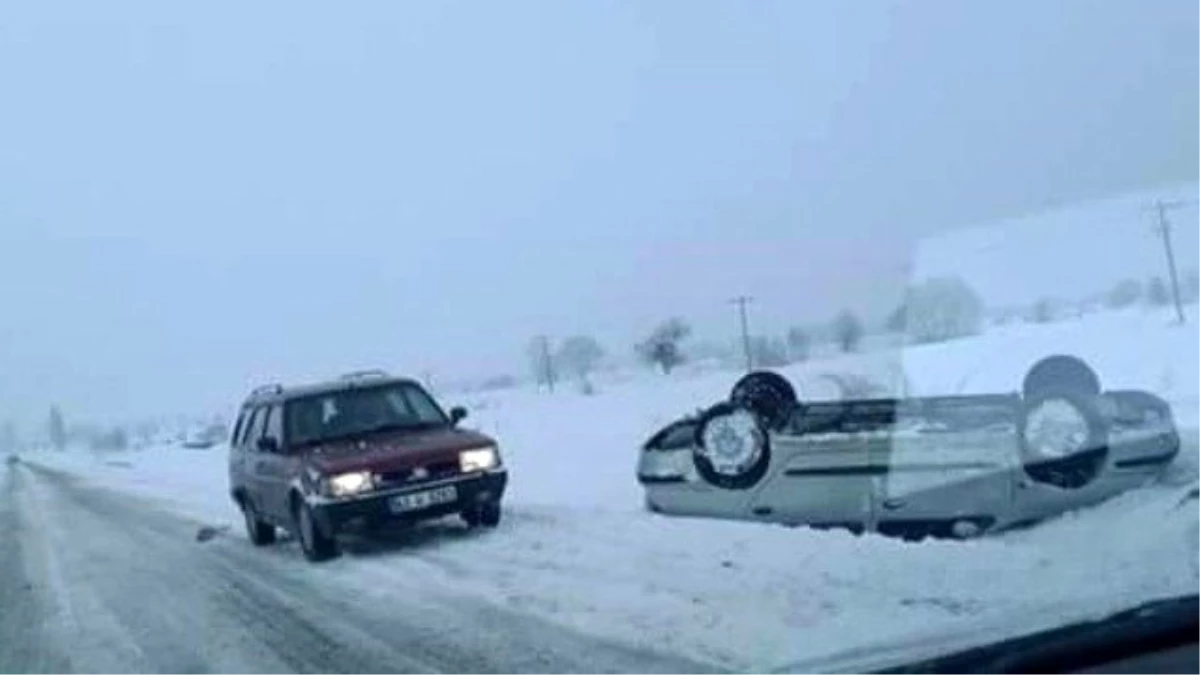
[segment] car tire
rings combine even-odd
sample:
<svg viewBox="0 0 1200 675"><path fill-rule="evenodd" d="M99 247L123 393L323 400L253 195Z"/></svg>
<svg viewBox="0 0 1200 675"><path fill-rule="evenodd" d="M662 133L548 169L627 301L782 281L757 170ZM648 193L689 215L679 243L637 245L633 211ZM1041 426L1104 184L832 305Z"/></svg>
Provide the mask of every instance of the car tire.
<svg viewBox="0 0 1200 675"><path fill-rule="evenodd" d="M460 513L460 516L469 528L474 528L480 526L491 528L497 527L501 519L501 510L499 502L490 502L467 509Z"/></svg>
<svg viewBox="0 0 1200 675"><path fill-rule="evenodd" d="M264 546L272 544L276 541L276 528L270 524L260 520L252 501L244 497L241 504L248 537L253 546Z"/></svg>
<svg viewBox="0 0 1200 675"><path fill-rule="evenodd" d="M311 562L321 562L336 557L339 553L338 543L335 536L326 536L317 524L311 508L303 502L299 502L295 509L296 533L304 556Z"/></svg>
<svg viewBox="0 0 1200 675"><path fill-rule="evenodd" d="M782 429L791 418L799 404L795 389L786 378L772 371L755 371L743 376L732 387L729 399L731 405L752 410L767 428L777 430Z"/></svg>
<svg viewBox="0 0 1200 675"><path fill-rule="evenodd" d="M1047 393L1058 391L1094 396L1099 395L1102 389L1098 374L1083 360L1074 356L1059 354L1043 358L1032 366L1027 373L1022 383L1022 396L1027 399L1042 397Z"/></svg>
<svg viewBox="0 0 1200 675"><path fill-rule="evenodd" d="M770 463L771 451L768 432L762 426L761 418L745 408L728 403L722 403L709 408L702 416L696 428L696 449L692 454L694 464L700 476L710 484L724 489L735 490L749 489L759 483L766 474ZM709 450L705 440L709 426L713 423L739 413L749 413L757 423L759 444L758 455L752 463L735 473L719 470L707 455Z"/></svg>
<svg viewBox="0 0 1200 675"><path fill-rule="evenodd" d="M489 528L494 528L499 525L501 518L501 506L499 502L488 502L481 506L479 510L479 521L482 526Z"/></svg>
<svg viewBox="0 0 1200 675"><path fill-rule="evenodd" d="M1044 389L1023 402L1023 407L1017 430L1017 437L1022 468L1026 476L1036 483L1068 490L1079 489L1091 483L1102 471L1108 456L1108 427L1105 416L1100 412L1096 396L1082 393L1072 389ZM1049 458L1029 446L1026 434L1031 415L1042 406L1052 402L1065 403L1074 408L1082 417L1086 424L1086 437L1081 450L1060 458Z"/></svg>
<svg viewBox="0 0 1200 675"><path fill-rule="evenodd" d="M473 528L479 526L481 521L479 508L475 507L464 510L460 513L460 517L469 528Z"/></svg>

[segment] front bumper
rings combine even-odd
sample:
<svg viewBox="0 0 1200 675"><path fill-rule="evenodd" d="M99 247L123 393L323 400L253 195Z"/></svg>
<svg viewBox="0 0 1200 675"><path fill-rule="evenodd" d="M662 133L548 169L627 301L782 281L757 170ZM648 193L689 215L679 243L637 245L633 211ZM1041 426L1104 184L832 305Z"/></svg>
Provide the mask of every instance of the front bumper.
<svg viewBox="0 0 1200 675"><path fill-rule="evenodd" d="M446 479L339 500L327 500L317 504L311 504L315 522L325 535L330 536L340 531L371 528L388 523L416 522L461 512L482 504L501 501L507 482L507 471L503 468ZM391 508L391 501L398 496L422 492L451 485L456 488L457 497L455 501L431 506L418 510L395 513Z"/></svg>

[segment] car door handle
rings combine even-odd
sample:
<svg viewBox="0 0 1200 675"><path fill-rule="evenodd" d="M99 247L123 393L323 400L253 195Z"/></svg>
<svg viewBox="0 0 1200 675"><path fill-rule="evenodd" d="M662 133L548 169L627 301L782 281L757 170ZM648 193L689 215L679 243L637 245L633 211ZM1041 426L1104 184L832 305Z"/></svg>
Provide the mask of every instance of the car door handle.
<svg viewBox="0 0 1200 675"><path fill-rule="evenodd" d="M906 501L902 499L888 499L883 501L882 505L885 510L893 511L904 507Z"/></svg>

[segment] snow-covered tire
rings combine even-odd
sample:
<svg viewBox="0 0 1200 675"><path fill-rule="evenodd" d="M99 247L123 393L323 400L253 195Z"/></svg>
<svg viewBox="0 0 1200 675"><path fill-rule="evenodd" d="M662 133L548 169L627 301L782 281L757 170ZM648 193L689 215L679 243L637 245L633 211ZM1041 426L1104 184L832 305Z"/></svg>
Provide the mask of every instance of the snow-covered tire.
<svg viewBox="0 0 1200 675"><path fill-rule="evenodd" d="M1017 430L1021 464L1025 474L1035 482L1064 489L1079 489L1091 483L1102 471L1108 456L1108 426L1097 404L1097 397L1072 390L1047 389L1024 401ZM1059 427L1050 431L1051 435L1064 433L1073 422L1080 429L1069 437L1079 449L1060 452L1046 451L1031 444L1029 434L1037 432L1036 426L1042 424Z"/></svg>
<svg viewBox="0 0 1200 675"><path fill-rule="evenodd" d="M712 485L725 489L736 490L748 489L757 484L766 475L770 462L770 450L769 435L763 427L760 416L747 408L722 402L705 412L697 427L696 447L693 452L693 461L700 476Z"/></svg>
<svg viewBox="0 0 1200 675"><path fill-rule="evenodd" d="M798 399L795 389L787 379L777 373L769 371L755 371L744 376L735 383L731 391L729 401L734 406L749 409L759 416L764 426L770 429L781 429L788 421L798 405Z"/></svg>
<svg viewBox="0 0 1200 675"><path fill-rule="evenodd" d="M242 499L240 503L249 540L255 546L264 546L272 544L276 541L276 527L259 519L252 501L248 497Z"/></svg>
<svg viewBox="0 0 1200 675"><path fill-rule="evenodd" d="M295 505L294 514L296 525L296 532L303 554L311 562L322 562L335 557L340 553L337 540L334 536L327 536L321 532L310 507L301 500Z"/></svg>

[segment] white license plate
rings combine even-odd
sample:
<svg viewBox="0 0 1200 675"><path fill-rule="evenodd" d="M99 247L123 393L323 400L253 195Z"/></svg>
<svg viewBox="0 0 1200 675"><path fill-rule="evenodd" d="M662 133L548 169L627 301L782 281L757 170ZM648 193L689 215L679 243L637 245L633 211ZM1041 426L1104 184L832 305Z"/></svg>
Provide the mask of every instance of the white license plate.
<svg viewBox="0 0 1200 675"><path fill-rule="evenodd" d="M457 490L455 486L451 485L424 491L396 496L390 500L390 507L392 511L397 513L418 510L432 506L454 502L457 498Z"/></svg>

